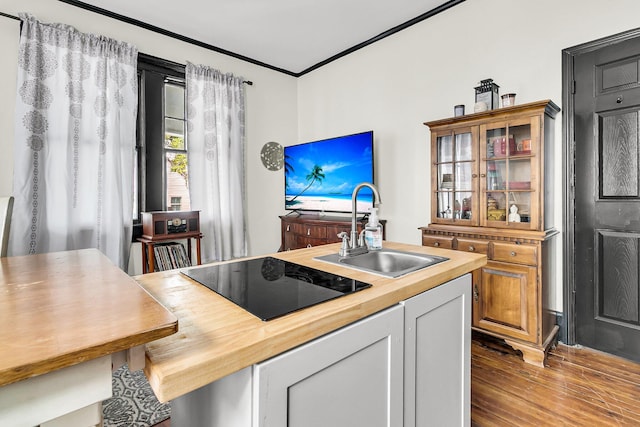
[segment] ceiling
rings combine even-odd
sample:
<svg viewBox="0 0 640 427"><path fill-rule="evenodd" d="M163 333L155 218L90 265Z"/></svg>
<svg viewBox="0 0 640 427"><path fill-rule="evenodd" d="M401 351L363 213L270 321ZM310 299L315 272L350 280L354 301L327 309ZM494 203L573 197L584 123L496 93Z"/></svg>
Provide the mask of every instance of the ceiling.
<svg viewBox="0 0 640 427"><path fill-rule="evenodd" d="M298 76L446 9L465 0L135 0L59 0L61 1L101 13L247 60L289 74Z"/></svg>

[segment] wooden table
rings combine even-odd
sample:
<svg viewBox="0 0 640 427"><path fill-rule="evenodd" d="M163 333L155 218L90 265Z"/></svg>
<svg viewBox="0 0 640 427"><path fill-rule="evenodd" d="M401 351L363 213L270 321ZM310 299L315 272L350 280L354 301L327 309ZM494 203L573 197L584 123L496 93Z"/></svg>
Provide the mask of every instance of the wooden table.
<svg viewBox="0 0 640 427"><path fill-rule="evenodd" d="M124 357L141 368L144 364L144 344L178 332L177 318L154 299L133 280L96 249L83 250L4 258L0 258L0 360L0 425L38 425L77 410L95 414L102 400L111 396L111 375L112 361L119 352L132 350ZM71 421L65 425L78 425Z"/></svg>

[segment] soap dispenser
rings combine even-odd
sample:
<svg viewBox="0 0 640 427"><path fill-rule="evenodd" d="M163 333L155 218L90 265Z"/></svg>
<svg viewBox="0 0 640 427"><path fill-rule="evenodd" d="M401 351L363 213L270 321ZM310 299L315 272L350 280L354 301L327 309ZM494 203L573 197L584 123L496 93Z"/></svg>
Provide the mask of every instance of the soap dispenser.
<svg viewBox="0 0 640 427"><path fill-rule="evenodd" d="M377 213L378 208L372 207L370 210L369 220L365 227L365 242L369 250L377 250L382 249L383 231L382 224L379 223Z"/></svg>

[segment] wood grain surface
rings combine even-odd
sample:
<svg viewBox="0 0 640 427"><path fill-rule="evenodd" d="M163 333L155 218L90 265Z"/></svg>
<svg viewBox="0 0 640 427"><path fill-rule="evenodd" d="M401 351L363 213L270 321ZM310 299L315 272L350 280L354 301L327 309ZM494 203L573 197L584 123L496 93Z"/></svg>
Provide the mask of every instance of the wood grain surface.
<svg viewBox="0 0 640 427"><path fill-rule="evenodd" d="M162 306L133 280L96 249L81 250L34 255L0 258L0 386L140 345L175 333L178 329L177 318Z"/></svg>
<svg viewBox="0 0 640 427"><path fill-rule="evenodd" d="M145 372L159 401L166 402L253 364L260 362L395 304L486 264L486 256L419 246L385 242L384 247L449 257L450 260L397 279L392 279L314 260L313 257L336 253L340 245L334 244L273 254L278 258L370 283L371 288L264 322L229 301L174 270L144 275L134 278L148 291L178 317L181 330L176 334L147 345L147 360Z"/></svg>
<svg viewBox="0 0 640 427"><path fill-rule="evenodd" d="M550 350L544 369L522 362L519 355L507 346L483 338L472 340L472 417L472 427L521 426L640 426L640 410L638 406L638 392L640 385L640 364L591 349L562 345Z"/></svg>

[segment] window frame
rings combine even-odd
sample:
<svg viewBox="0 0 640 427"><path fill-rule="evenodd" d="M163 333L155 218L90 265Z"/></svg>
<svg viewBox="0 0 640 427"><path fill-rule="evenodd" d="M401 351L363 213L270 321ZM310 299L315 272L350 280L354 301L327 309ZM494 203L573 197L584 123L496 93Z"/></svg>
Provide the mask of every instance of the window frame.
<svg viewBox="0 0 640 427"><path fill-rule="evenodd" d="M166 163L166 152L171 150L166 150L164 144L165 137L164 91L165 82L186 85L185 66L171 61L145 54L139 52L138 59L138 110L136 144L137 176L133 176L137 183L137 218L133 218L133 241L142 236L142 223L141 212L168 210L166 195L167 190Z"/></svg>

